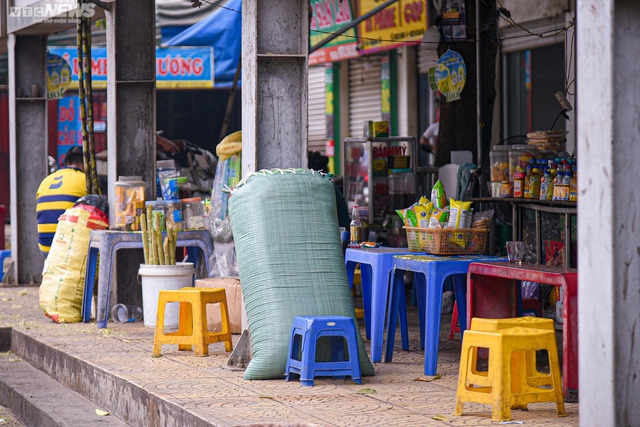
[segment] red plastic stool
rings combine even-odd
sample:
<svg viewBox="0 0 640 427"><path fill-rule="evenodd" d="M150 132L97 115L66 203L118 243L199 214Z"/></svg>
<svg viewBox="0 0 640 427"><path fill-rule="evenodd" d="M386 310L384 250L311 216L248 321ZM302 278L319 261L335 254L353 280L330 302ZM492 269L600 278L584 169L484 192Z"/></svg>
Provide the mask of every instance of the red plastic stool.
<svg viewBox="0 0 640 427"><path fill-rule="evenodd" d="M539 302L536 298L522 298L523 313L534 313L538 317L542 317L543 313L542 308Z"/></svg>
<svg viewBox="0 0 640 427"><path fill-rule="evenodd" d="M453 340L455 332L456 333L460 333L460 329L458 321L458 313L457 302L455 302L452 317L449 334L449 340Z"/></svg>

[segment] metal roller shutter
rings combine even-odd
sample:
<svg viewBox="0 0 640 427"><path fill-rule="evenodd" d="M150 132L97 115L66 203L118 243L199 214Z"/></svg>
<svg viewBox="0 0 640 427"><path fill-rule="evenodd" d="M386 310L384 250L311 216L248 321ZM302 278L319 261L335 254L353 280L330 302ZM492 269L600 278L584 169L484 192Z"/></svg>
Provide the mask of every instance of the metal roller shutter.
<svg viewBox="0 0 640 427"><path fill-rule="evenodd" d="M381 111L381 85L380 72L381 64L380 57L374 56L356 59L349 61L349 132L351 137L363 137L363 122L369 120L378 121L382 120Z"/></svg>
<svg viewBox="0 0 640 427"><path fill-rule="evenodd" d="M433 47L428 48L422 44L421 46L417 48L417 65L419 74L428 74L428 70L433 67L437 64L438 58L437 51L433 49Z"/></svg>
<svg viewBox="0 0 640 427"><path fill-rule="evenodd" d="M318 151L325 154L325 145L327 138L326 132L325 93L325 65L316 67L309 67L308 78L308 151Z"/></svg>

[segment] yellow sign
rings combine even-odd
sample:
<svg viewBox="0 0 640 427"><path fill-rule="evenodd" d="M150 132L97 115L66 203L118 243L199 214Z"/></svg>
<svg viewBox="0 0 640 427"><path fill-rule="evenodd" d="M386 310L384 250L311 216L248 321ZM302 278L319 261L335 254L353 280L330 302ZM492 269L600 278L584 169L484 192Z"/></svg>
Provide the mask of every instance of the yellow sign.
<svg viewBox="0 0 640 427"><path fill-rule="evenodd" d="M455 101L460 99L460 95L466 83L466 66L464 61L459 53L448 49L439 59L435 72L435 78L437 86L440 91L446 98L447 102Z"/></svg>
<svg viewBox="0 0 640 427"><path fill-rule="evenodd" d="M427 28L427 9L426 0L400 0L380 11L359 25L360 51L371 52L393 49L406 44L413 44L420 41ZM360 10L361 16L379 6L379 0L361 0Z"/></svg>

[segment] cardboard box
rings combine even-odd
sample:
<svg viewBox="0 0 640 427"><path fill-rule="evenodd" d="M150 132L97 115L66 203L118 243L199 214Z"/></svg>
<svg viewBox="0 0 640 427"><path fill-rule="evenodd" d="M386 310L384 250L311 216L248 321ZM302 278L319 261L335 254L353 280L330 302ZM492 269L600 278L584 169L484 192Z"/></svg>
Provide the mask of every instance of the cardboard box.
<svg viewBox="0 0 640 427"><path fill-rule="evenodd" d="M225 288L229 316L231 333L239 335L242 331L242 294L240 282L238 278L208 278L204 279L199 279L195 281L196 287L213 288ZM217 304L208 304L207 310L208 327L210 331L221 331L221 326L220 309Z"/></svg>

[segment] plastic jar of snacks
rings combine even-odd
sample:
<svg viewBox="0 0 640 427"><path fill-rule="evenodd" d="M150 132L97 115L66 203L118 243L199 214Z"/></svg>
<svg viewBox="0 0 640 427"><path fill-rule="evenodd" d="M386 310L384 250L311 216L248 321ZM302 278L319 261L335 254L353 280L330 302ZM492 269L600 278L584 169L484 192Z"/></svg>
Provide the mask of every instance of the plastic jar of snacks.
<svg viewBox="0 0 640 427"><path fill-rule="evenodd" d="M141 176L120 176L118 181L114 184L115 226L127 231L140 231L140 215L144 212L145 204L146 183L143 181Z"/></svg>
<svg viewBox="0 0 640 427"><path fill-rule="evenodd" d="M180 231L184 229L184 223L182 209L182 204L180 200L166 200L165 203L165 221L167 229L171 228L176 229Z"/></svg>
<svg viewBox="0 0 640 427"><path fill-rule="evenodd" d="M184 224L184 230L197 230L205 228L204 223L204 206L200 197L194 198L182 199L182 204Z"/></svg>
<svg viewBox="0 0 640 427"><path fill-rule="evenodd" d="M152 227L156 227L158 224L161 230L162 231L166 231L165 218L166 202L162 200L157 200L155 201L147 201L145 205L147 214L151 216L152 222Z"/></svg>

